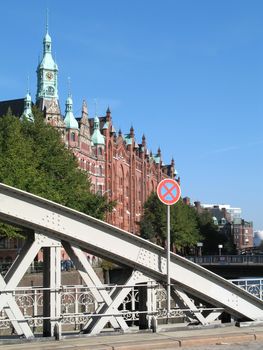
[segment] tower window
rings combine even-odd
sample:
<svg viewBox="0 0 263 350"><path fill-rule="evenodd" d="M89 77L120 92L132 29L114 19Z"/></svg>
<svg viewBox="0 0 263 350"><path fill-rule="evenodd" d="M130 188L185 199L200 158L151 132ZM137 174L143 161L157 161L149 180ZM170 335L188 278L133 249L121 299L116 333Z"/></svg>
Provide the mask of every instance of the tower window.
<svg viewBox="0 0 263 350"><path fill-rule="evenodd" d="M76 140L76 136L74 132L72 132L71 135L71 141L75 142Z"/></svg>
<svg viewBox="0 0 263 350"><path fill-rule="evenodd" d="M103 166L99 165L98 170L98 175L101 176L102 176L102 170L103 172L102 168L102 167Z"/></svg>
<svg viewBox="0 0 263 350"><path fill-rule="evenodd" d="M51 86L50 85L47 89L47 94L52 96L53 94L54 96L54 88Z"/></svg>

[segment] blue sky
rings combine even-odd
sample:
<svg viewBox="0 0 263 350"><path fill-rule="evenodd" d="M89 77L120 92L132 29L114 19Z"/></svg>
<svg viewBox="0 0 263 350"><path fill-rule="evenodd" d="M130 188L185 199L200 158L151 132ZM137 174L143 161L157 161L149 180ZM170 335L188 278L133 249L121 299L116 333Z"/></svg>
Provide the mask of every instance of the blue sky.
<svg viewBox="0 0 263 350"><path fill-rule="evenodd" d="M125 134L133 124L137 141L145 132L148 148L155 152L160 145L164 162L168 164L173 156L181 179L182 195L206 203L229 204L234 207L241 207L246 220L254 220L254 229L263 229L263 42L263 2L259 0L128 0L76 0L72 1L10 0L1 2L1 33L0 100L24 97L27 87L27 76L30 75L30 90L34 98L36 90L36 69L38 57L42 55L42 41L45 30L46 7L50 14L49 26L52 39L54 56L59 66L59 87L60 103L63 110L67 93L67 78L71 76L71 90L73 95L75 115L79 115L83 98L87 100L90 117L94 115L95 106L94 99L98 100L98 113L103 114L109 104L116 129L121 128Z"/></svg>

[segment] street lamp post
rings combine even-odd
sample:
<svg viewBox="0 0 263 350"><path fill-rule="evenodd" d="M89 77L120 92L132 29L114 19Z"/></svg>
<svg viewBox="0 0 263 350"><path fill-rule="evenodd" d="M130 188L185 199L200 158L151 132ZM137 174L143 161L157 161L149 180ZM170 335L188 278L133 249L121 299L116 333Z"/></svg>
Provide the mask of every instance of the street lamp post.
<svg viewBox="0 0 263 350"><path fill-rule="evenodd" d="M223 246L222 244L218 244L219 254L220 257L221 255L221 254Z"/></svg>
<svg viewBox="0 0 263 350"><path fill-rule="evenodd" d="M202 251L203 243L201 242L197 242L198 252L198 256L202 257L200 256L202 256Z"/></svg>

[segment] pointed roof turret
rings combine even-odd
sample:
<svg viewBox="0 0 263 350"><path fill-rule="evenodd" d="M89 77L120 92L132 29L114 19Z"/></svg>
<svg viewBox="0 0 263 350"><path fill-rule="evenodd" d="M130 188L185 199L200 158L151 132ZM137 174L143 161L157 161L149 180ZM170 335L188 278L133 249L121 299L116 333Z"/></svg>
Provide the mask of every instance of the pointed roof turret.
<svg viewBox="0 0 263 350"><path fill-rule="evenodd" d="M88 108L85 98L82 103L82 114L88 115Z"/></svg>
<svg viewBox="0 0 263 350"><path fill-rule="evenodd" d="M37 91L36 98L37 104L43 99L45 100L58 99L58 84L57 80L58 76L58 67L52 56L52 41L48 29L48 15L47 17L46 32L43 41L43 56L41 60L38 64L37 71ZM41 109L43 109L45 104L41 104Z"/></svg>
<svg viewBox="0 0 263 350"><path fill-rule="evenodd" d="M52 41L50 36L48 32L48 26L47 24L46 33L43 40L43 58L39 65L39 68L41 68L53 70L58 70L58 69L57 65L53 59L52 54Z"/></svg>
<svg viewBox="0 0 263 350"><path fill-rule="evenodd" d="M131 124L130 132L130 136L133 137L134 137L134 129L132 125Z"/></svg>
<svg viewBox="0 0 263 350"><path fill-rule="evenodd" d="M82 107L81 118L81 122L85 124L88 120L88 108L87 104L85 100L83 100Z"/></svg>
<svg viewBox="0 0 263 350"><path fill-rule="evenodd" d="M94 120L94 130L91 139L94 145L105 145L105 141L104 137L101 133L99 127L99 119L96 115L95 117Z"/></svg>
<svg viewBox="0 0 263 350"><path fill-rule="evenodd" d="M106 111L106 121L109 122L110 122L111 118L111 112L109 106L108 107Z"/></svg>
<svg viewBox="0 0 263 350"><path fill-rule="evenodd" d="M153 158L156 164L161 164L161 151L159 146L157 152L157 153Z"/></svg>
<svg viewBox="0 0 263 350"><path fill-rule="evenodd" d="M67 129L79 129L78 123L74 116L73 111L73 103L71 95L69 95L66 101L66 108L64 122Z"/></svg>
<svg viewBox="0 0 263 350"><path fill-rule="evenodd" d="M20 118L21 120L26 119L29 121L33 122L34 120L34 116L31 109L32 101L31 96L28 91L27 93L24 100L24 109L23 113Z"/></svg>
<svg viewBox="0 0 263 350"><path fill-rule="evenodd" d="M144 134L143 133L142 140L142 145L145 146L146 144L146 138Z"/></svg>

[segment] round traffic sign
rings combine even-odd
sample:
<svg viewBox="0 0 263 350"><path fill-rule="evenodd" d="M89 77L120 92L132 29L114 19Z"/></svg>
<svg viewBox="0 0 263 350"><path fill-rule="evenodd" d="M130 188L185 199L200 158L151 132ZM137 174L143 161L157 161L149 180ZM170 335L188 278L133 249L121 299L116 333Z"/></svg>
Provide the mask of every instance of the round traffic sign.
<svg viewBox="0 0 263 350"><path fill-rule="evenodd" d="M176 203L180 198L181 194L181 190L179 185L175 180L171 179L164 179L158 184L157 189L157 194L159 198L164 204L168 205L172 205Z"/></svg>

